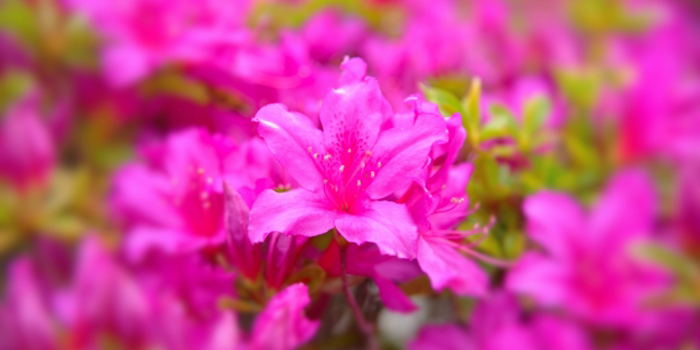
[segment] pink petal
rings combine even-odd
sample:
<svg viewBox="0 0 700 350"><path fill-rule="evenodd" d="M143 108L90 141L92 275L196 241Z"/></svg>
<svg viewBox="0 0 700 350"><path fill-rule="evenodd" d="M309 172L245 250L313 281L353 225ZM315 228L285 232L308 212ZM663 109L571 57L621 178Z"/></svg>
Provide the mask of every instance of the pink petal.
<svg viewBox="0 0 700 350"><path fill-rule="evenodd" d="M136 46L128 45L117 45L109 47L104 53L103 62L106 76L111 84L116 87L124 87L135 83L146 76L152 68L152 64L147 54Z"/></svg>
<svg viewBox="0 0 700 350"><path fill-rule="evenodd" d="M185 224L174 207L171 199L173 190L172 184L165 176L151 171L142 165L126 165L116 176L111 203L115 211L128 222L143 222L159 226L172 227L183 227Z"/></svg>
<svg viewBox="0 0 700 350"><path fill-rule="evenodd" d="M406 207L403 205L387 201L371 201L366 204L364 211L356 215L344 213L340 214L335 221L335 225L341 235L350 242L360 244L368 242L375 243L383 255L384 254L410 259L415 257L416 248L417 230Z"/></svg>
<svg viewBox="0 0 700 350"><path fill-rule="evenodd" d="M375 157L382 165L371 184L367 188L366 192L372 199L379 199L384 198L401 189L406 187L413 181L410 177L421 177L428 162L428 156L431 149L434 144L447 141L447 131L444 119L438 115L432 114L420 114L412 128L395 128L385 131L381 134L373 151Z"/></svg>
<svg viewBox="0 0 700 350"><path fill-rule="evenodd" d="M549 253L563 259L572 258L573 249L576 245L580 245L584 237L587 223L582 210L574 200L566 195L548 191L544 191L527 198L522 207L527 218L528 236L547 249Z"/></svg>
<svg viewBox="0 0 700 350"><path fill-rule="evenodd" d="M261 265L260 261L261 257L260 245L252 245L248 236L249 212L248 207L241 196L235 191L226 186L224 190L225 198L225 217L226 235L231 254L235 264L249 279L256 279Z"/></svg>
<svg viewBox="0 0 700 350"><path fill-rule="evenodd" d="M283 193L278 193L273 190L267 190L261 193L255 202L250 212L250 224L248 228L248 233L252 242L263 242L270 232L280 232L292 235L313 236L323 234L335 226L334 221L338 214L333 210L332 206L323 194L319 194L302 189L296 189Z"/></svg>
<svg viewBox="0 0 700 350"><path fill-rule="evenodd" d="M472 163L464 163L450 167L448 174L449 174L445 188L439 193L442 198L437 210L430 217L430 222L433 229L452 229L461 221L466 217L469 207L469 203L466 191L467 187L473 168ZM452 197L462 201L461 203L452 203Z"/></svg>
<svg viewBox="0 0 700 350"><path fill-rule="evenodd" d="M233 350L241 348L241 332L235 314L231 312L223 312L218 318L212 327L206 343L202 348L206 350Z"/></svg>
<svg viewBox="0 0 700 350"><path fill-rule="evenodd" d="M404 292L390 280L381 277L375 276L374 280L379 290L380 297L385 306L391 310L396 312L409 313L415 311L417 308Z"/></svg>
<svg viewBox="0 0 700 350"><path fill-rule="evenodd" d="M339 79L339 85L346 85L359 82L366 76L367 66L366 62L359 58L347 58L341 65L342 72Z"/></svg>
<svg viewBox="0 0 700 350"><path fill-rule="evenodd" d="M317 321L311 321L304 314L304 309L310 302L307 286L300 283L291 285L273 297L262 312L258 315L252 329L252 338L249 350L294 350L312 338L321 323Z"/></svg>
<svg viewBox="0 0 700 350"><path fill-rule="evenodd" d="M446 287L448 287L454 292L459 295L482 296L486 294L488 287L488 277L484 271L474 262L461 254L449 245L442 243L425 239L421 237L418 242L417 260L421 268L430 278L431 284L436 291L440 291Z"/></svg>
<svg viewBox="0 0 700 350"><path fill-rule="evenodd" d="M506 288L513 291L533 296L540 302L547 305L560 305L566 302L569 297L568 285L569 281L569 270L559 262L548 259L538 254L532 253L526 253L510 271L506 283Z"/></svg>
<svg viewBox="0 0 700 350"><path fill-rule="evenodd" d="M289 173L303 187L309 190L319 190L323 184L323 177L316 168L313 155L317 154L322 158L325 152L322 143L322 132L315 127L308 118L300 114L289 112L283 104L271 104L260 109L254 118L259 121L258 133L266 142L270 150Z"/></svg>
<svg viewBox="0 0 700 350"><path fill-rule="evenodd" d="M169 254L178 254L192 252L208 246L212 246L225 243L225 237L223 230L214 236L208 237L194 235L188 232L173 229L154 227L140 226L131 230L125 240L123 247L128 258L132 260L138 260L142 258L151 251L158 251Z"/></svg>
<svg viewBox="0 0 700 350"><path fill-rule="evenodd" d="M450 172L453 165L466 138L466 131L462 125L462 120L460 114L456 114L447 120L446 124L448 131L448 142L438 147L434 152L440 151L443 153L440 158L441 164L439 170L432 175L429 181L431 185L429 189L431 193L438 191L442 185L452 183L447 181L450 176ZM466 186L462 188L462 194L465 194Z"/></svg>
<svg viewBox="0 0 700 350"><path fill-rule="evenodd" d="M651 233L656 205L656 198L651 180L642 171L629 170L616 175L609 183L606 190L591 215L591 227L589 235L599 245L611 247L616 242L627 242L631 239L644 237Z"/></svg>
<svg viewBox="0 0 700 350"><path fill-rule="evenodd" d="M324 98L320 112L320 118L324 131L323 135L324 143L329 151L331 147L335 147L338 154L343 154L349 149L361 152L372 149L375 144L382 125L387 120L394 114L391 107L383 96L375 79L368 77L363 80L352 84L344 85L336 89L331 90Z"/></svg>

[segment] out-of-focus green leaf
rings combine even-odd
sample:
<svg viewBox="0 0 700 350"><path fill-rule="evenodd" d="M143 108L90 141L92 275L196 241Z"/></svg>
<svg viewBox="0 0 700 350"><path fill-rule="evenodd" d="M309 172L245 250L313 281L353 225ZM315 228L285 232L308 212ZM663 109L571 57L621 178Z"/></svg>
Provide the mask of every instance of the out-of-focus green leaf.
<svg viewBox="0 0 700 350"><path fill-rule="evenodd" d="M522 115L523 116L522 123L524 133L530 137L536 136L537 132L544 126L547 120L551 115L551 104L549 100L543 96L536 96L527 100L523 108Z"/></svg>
<svg viewBox="0 0 700 350"><path fill-rule="evenodd" d="M474 148L478 148L481 137L480 133L481 115L481 106L480 102L481 98L481 81L476 77L471 83L468 95L463 99L461 107L463 124L467 132L467 136L470 143Z"/></svg>
<svg viewBox="0 0 700 350"><path fill-rule="evenodd" d="M511 111L504 106L496 104L490 106L490 119L483 127L480 134L482 141L516 135L518 131L518 126L514 116Z"/></svg>
<svg viewBox="0 0 700 350"><path fill-rule="evenodd" d="M9 70L5 72L0 80L0 110L3 111L18 100L22 96L26 94L30 90L34 84L32 77L28 73L15 70Z"/></svg>
<svg viewBox="0 0 700 350"><path fill-rule="evenodd" d="M460 102L457 97L446 91L438 88L430 87L421 84L421 88L429 101L434 103L438 105L443 116L447 117L451 116L456 113L462 113Z"/></svg>
<svg viewBox="0 0 700 350"><path fill-rule="evenodd" d="M681 254L659 244L647 243L633 246L633 253L639 257L648 261L657 263L669 269L678 279L677 283L670 297L677 299L681 302L691 302L700 305L700 265Z"/></svg>

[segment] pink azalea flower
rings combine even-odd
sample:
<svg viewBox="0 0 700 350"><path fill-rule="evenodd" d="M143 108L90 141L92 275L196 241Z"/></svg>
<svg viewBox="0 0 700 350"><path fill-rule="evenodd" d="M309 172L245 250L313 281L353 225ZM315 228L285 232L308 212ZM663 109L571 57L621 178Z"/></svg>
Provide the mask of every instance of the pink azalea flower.
<svg viewBox="0 0 700 350"><path fill-rule="evenodd" d="M273 175L275 164L267 149L258 147L260 141L254 140L238 146L230 139L220 135L211 135L203 130L193 129L173 134L161 144L143 151L148 164L135 163L125 166L116 176L112 204L129 229L125 248L132 257L139 257L152 248L172 253L182 253L225 243L223 182L226 181L233 189L255 188L258 179L282 179ZM268 184L257 183L263 186L274 185L271 180Z"/></svg>
<svg viewBox="0 0 700 350"><path fill-rule="evenodd" d="M103 65L109 80L116 85L125 85L133 83L165 64L173 62L194 64L205 62L209 57L210 51L223 46L236 45L247 40L248 35L243 26L248 1L239 1L211 0L195 3L185 0L172 1L154 0L132 0L116 2L105 2L97 0L69 0L69 4L74 10L85 15L107 41L103 54ZM147 19L143 16L144 12L149 14Z"/></svg>
<svg viewBox="0 0 700 350"><path fill-rule="evenodd" d="M262 193L251 208L249 234L253 242L261 242L270 232L282 232L293 235L310 236L320 235L334 228L349 242L360 244L367 242L376 243L382 253L409 258L415 257L417 232L405 205L383 199L408 186L424 170L432 144L444 142L447 134L444 120L438 114L421 113L411 128L382 128L393 116L391 108L380 92L376 80L364 76L366 67L362 60L354 59L344 63L340 87L329 92L324 99L320 113L323 130L317 129L305 116L288 111L283 105L275 104L264 107L255 115L259 123L258 131L287 172L300 184L301 188L282 193L269 190Z"/></svg>
<svg viewBox="0 0 700 350"><path fill-rule="evenodd" d="M40 114L38 96L31 95L22 99L9 108L0 124L0 178L6 179L19 190L22 191L34 186L42 186L47 182L55 163L55 148L53 138L49 131L48 126Z"/></svg>
<svg viewBox="0 0 700 350"><path fill-rule="evenodd" d="M700 92L700 84L696 78L700 75L700 71L689 57L693 49L686 43L694 42L690 38L692 30L683 21L679 14L669 12L668 23L664 23L653 29L649 39L641 46L632 44L626 47L634 75L634 81L621 98L622 104L620 125L621 131L620 151L623 161L638 160L649 156L698 157L700 146L700 104L696 98Z"/></svg>
<svg viewBox="0 0 700 350"><path fill-rule="evenodd" d="M665 274L655 267L634 258L630 251L633 244L650 238L656 201L651 183L644 174L636 171L629 171L618 174L612 181L588 217L574 200L565 195L552 192L543 192L528 198L524 204L524 209L528 222L528 235L545 249L546 254L531 252L524 255L510 273L507 283L509 289L532 296L543 305L559 306L591 322L604 325L633 326L643 324L654 313L642 307L646 299L666 286Z"/></svg>

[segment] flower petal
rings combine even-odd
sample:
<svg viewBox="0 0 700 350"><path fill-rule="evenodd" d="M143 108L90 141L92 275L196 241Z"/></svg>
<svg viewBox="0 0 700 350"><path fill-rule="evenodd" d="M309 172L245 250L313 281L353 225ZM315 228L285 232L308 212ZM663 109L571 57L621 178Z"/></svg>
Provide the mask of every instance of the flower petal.
<svg viewBox="0 0 700 350"><path fill-rule="evenodd" d="M475 263L448 245L438 242L425 239L421 236L418 241L418 245L417 260L421 268L428 276L434 289L438 292L448 286L454 292L459 295L463 295L480 296L485 295L488 287L488 278L484 271Z"/></svg>
<svg viewBox="0 0 700 350"><path fill-rule="evenodd" d="M419 115L412 128L395 128L385 131L381 134L373 151L373 158L382 164L371 184L367 188L366 193L373 199L381 199L407 186L413 181L411 177L421 177L428 162L428 155L433 145L437 143L446 142L447 138L447 130L444 119L439 115L423 113Z"/></svg>
<svg viewBox="0 0 700 350"><path fill-rule="evenodd" d="M393 112L388 102L383 96L376 80L366 76L363 80L331 90L324 98L320 112L320 118L324 132L324 143L329 152L333 147L339 154L343 154L349 149L361 152L371 150L377 140L382 124L392 116ZM352 75L349 70L343 73ZM351 60L347 63L355 62Z"/></svg>
<svg viewBox="0 0 700 350"><path fill-rule="evenodd" d="M563 259L572 258L574 245L580 245L585 234L586 222L583 211L573 199L566 195L554 192L544 191L527 198L522 207L527 218L528 236L547 249L549 253Z"/></svg>
<svg viewBox="0 0 700 350"><path fill-rule="evenodd" d="M635 238L642 238L651 232L656 204L656 200L651 181L642 171L629 170L618 174L610 181L602 197L597 204L591 215L591 221L590 238L597 244L609 247L618 246L615 242L623 243Z"/></svg>
<svg viewBox="0 0 700 350"><path fill-rule="evenodd" d="M395 312L408 313L415 311L417 308L408 296L397 286L392 281L375 275L374 280L379 290L379 294L382 301L386 307Z"/></svg>
<svg viewBox="0 0 700 350"><path fill-rule="evenodd" d="M283 104L271 104L260 109L255 116L255 120L259 121L258 133L266 142L270 150L289 173L303 187L309 190L319 190L323 184L323 177L317 169L314 161L313 154L325 154L322 142L322 132L314 126L309 118L300 114L289 112Z"/></svg>
<svg viewBox="0 0 700 350"><path fill-rule="evenodd" d="M149 223L157 226L174 227L184 227L185 224L175 209L170 198L172 198L173 187L168 179L164 176L152 171L141 165L134 164L126 166L117 173L114 182L111 199L111 207L118 213L120 218L128 223L135 222Z"/></svg>
<svg viewBox="0 0 700 350"><path fill-rule="evenodd" d="M223 231L222 231L211 237L193 235L187 232L164 228L154 227L138 226L131 230L124 243L124 249L128 258L132 260L138 260L142 258L152 250L155 250L169 254L175 254L191 252L207 246L221 244L225 242L225 236Z"/></svg>
<svg viewBox="0 0 700 350"><path fill-rule="evenodd" d="M341 235L350 242L360 244L368 242L375 243L383 254L391 255L410 259L415 257L416 248L417 230L405 205L387 201L370 201L361 214L342 214L335 221L335 225Z"/></svg>
<svg viewBox="0 0 700 350"><path fill-rule="evenodd" d="M296 189L282 193L278 193L273 190L267 190L261 193L255 202L250 212L250 224L248 228L248 233L252 242L263 242L270 232L281 232L292 235L313 236L322 234L333 228L337 215L326 198L319 194L302 189Z"/></svg>
<svg viewBox="0 0 700 350"><path fill-rule="evenodd" d="M559 262L548 259L538 254L533 253L529 253L520 258L515 266L511 269L506 282L506 288L513 291L526 294L532 296L542 303L549 306L560 305L565 302L569 296L567 285L569 270Z"/></svg>
<svg viewBox="0 0 700 350"><path fill-rule="evenodd" d="M248 207L242 197L225 183L224 187L225 205L225 220L226 236L231 255L235 264L241 271L245 275L252 280L256 278L261 265L260 260L261 248L259 244L252 244L248 236L249 212Z"/></svg>
<svg viewBox="0 0 700 350"><path fill-rule="evenodd" d="M252 329L252 336L250 349L281 350L293 350L308 341L316 332L319 326L319 322L309 320L304 314L304 309L310 302L306 285L300 283L291 285L273 297L263 311L257 317Z"/></svg>

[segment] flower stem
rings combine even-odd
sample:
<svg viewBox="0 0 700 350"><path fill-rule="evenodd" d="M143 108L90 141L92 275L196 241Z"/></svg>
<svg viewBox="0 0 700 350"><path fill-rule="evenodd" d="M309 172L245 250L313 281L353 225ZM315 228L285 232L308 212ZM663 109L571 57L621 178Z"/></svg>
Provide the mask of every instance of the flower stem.
<svg viewBox="0 0 700 350"><path fill-rule="evenodd" d="M341 247L340 251L341 275L343 287L343 292L346 299L349 304L359 328L365 334L368 345L368 349L375 350L379 350L379 344L376 338L373 325L366 320L350 289L350 288L346 271L346 247Z"/></svg>

